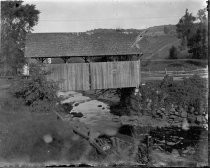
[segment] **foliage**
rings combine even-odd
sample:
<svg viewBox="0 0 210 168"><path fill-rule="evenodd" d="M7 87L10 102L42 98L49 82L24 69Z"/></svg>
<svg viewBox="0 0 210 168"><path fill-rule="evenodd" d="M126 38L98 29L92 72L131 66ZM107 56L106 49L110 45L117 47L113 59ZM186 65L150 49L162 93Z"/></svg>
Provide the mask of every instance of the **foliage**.
<svg viewBox="0 0 210 168"><path fill-rule="evenodd" d="M206 40L207 32L206 28L205 28L200 24L198 29L197 29L195 34L193 34L191 38L188 40L189 52L192 53L192 58L198 59L202 59L207 58L207 45Z"/></svg>
<svg viewBox="0 0 210 168"><path fill-rule="evenodd" d="M169 59L177 59L178 55L178 52L176 47L174 46L172 46L169 50Z"/></svg>
<svg viewBox="0 0 210 168"><path fill-rule="evenodd" d="M176 24L177 30L178 39L179 38L183 39L182 40L182 45L185 46L186 46L187 42L187 41L190 37L193 32L194 24L193 22L197 19L191 14L193 13L189 13L188 10L189 9L186 9L185 14L179 21L177 25Z"/></svg>
<svg viewBox="0 0 210 168"><path fill-rule="evenodd" d="M198 12L196 17L191 14L193 13L189 13L187 8L185 14L182 18L181 18L176 26L177 27L177 31L178 39L179 37L182 41L181 46L182 44L182 46L184 50L187 46L189 49L189 53L192 53L192 58L199 59L203 59L207 58L207 18L205 12L206 14L206 8L204 9L200 9Z"/></svg>
<svg viewBox="0 0 210 168"><path fill-rule="evenodd" d="M16 79L16 80L11 87L11 91L15 97L23 99L26 105L31 107L31 110L37 112L47 112L51 111L59 100L57 96L58 86L55 82L47 80L46 75L48 72L45 71L43 66L41 65L35 64L31 64L30 67L30 75L28 78L22 77Z"/></svg>
<svg viewBox="0 0 210 168"><path fill-rule="evenodd" d="M35 8L35 5L23 4L23 1L1 1L1 42L0 63L3 63L5 67L9 67L14 70L13 71L17 72L17 69L22 67L25 62L24 54L25 40L26 34L31 32L33 27L37 24L38 20L38 16L40 12Z"/></svg>
<svg viewBox="0 0 210 168"><path fill-rule="evenodd" d="M182 81L177 82L172 80L174 79L173 78L169 76L165 76L163 80L159 83L149 83L144 86L142 86L140 91L142 96L141 104L142 104L144 108L142 109L146 109L148 106L149 99L152 102L150 107L152 111L159 110L157 109L162 107L161 106L165 108L172 105L173 104L185 109L187 111L189 111L192 107L197 111L200 113L202 112L201 108L202 108L204 104L206 99L205 95L207 91L206 85L206 81L200 77L196 75L193 76L189 78L186 78Z"/></svg>

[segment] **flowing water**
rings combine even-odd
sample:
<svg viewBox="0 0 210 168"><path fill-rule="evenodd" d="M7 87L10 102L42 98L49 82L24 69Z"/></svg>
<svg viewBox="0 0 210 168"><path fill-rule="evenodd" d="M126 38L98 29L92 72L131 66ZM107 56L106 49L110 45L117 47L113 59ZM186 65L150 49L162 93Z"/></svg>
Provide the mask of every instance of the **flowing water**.
<svg viewBox="0 0 210 168"><path fill-rule="evenodd" d="M66 92L59 92L59 96L63 97L63 99L62 103L70 103L73 105L73 109L68 113L79 113L79 112L83 114L83 117L79 118L78 120L84 123L89 127L95 131L102 133L107 130L118 130L120 126L120 122L118 122L113 121L113 118L117 117L110 113L110 109L108 104L105 103L91 98L83 95L80 93L73 91L70 91Z"/></svg>

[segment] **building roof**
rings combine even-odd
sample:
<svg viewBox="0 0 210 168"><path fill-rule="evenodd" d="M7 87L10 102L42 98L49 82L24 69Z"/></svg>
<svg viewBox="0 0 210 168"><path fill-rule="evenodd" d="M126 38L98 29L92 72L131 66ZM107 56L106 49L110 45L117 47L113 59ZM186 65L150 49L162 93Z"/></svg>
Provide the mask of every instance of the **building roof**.
<svg viewBox="0 0 210 168"><path fill-rule="evenodd" d="M132 46L137 36L135 33L131 34L120 32L116 32L100 33L61 33L32 33L27 35L26 40L25 53L25 57L48 57L81 56L94 56L117 55L140 54L140 52L138 48Z"/></svg>

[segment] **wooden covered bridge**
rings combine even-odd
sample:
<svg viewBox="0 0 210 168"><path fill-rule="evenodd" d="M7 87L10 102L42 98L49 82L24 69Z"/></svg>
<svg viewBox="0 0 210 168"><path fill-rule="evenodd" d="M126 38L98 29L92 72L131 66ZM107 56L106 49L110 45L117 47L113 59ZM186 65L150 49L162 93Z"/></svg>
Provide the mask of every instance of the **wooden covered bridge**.
<svg viewBox="0 0 210 168"><path fill-rule="evenodd" d="M114 33L36 33L28 34L26 39L25 56L31 59L35 59L44 62L48 58L52 58L51 64L47 64L47 69L51 72L48 78L60 82L60 88L65 91L70 90L79 90L102 89L112 88L135 87L139 85L141 81L140 70L140 50L136 47L133 44L136 39L136 35L130 35L120 32L116 32Z"/></svg>

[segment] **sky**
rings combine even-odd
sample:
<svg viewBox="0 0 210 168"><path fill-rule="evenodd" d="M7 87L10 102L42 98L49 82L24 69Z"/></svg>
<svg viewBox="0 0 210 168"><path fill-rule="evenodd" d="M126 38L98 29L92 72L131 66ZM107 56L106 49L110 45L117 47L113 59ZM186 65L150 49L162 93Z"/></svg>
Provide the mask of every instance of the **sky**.
<svg viewBox="0 0 210 168"><path fill-rule="evenodd" d="M196 16L198 10L206 7L206 0L56 0L38 0L34 1L30 0L26 0L25 3L34 4L38 10L40 10L39 20L38 24L34 28L34 33L43 32L83 32L89 30L100 28L110 28L114 29L119 28L126 29L131 28L138 29L142 29L154 26L172 24L177 24L180 18L184 15L186 8Z"/></svg>

